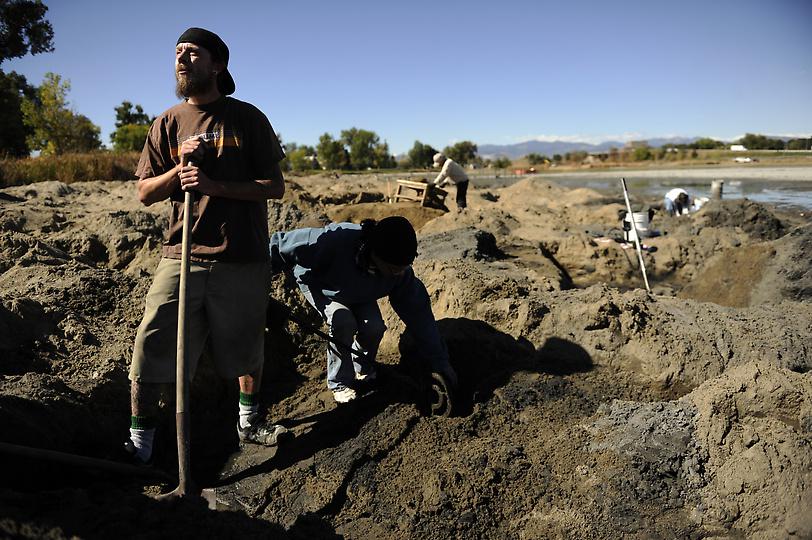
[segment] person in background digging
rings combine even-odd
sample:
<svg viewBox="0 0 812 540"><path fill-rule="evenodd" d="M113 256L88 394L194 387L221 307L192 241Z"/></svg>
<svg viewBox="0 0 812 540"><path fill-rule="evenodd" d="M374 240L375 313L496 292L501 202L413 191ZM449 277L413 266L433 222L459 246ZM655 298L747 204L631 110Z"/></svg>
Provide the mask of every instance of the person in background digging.
<svg viewBox="0 0 812 540"><path fill-rule="evenodd" d="M688 194L683 188L674 188L667 192L664 198L663 209L670 216L686 214L690 211L691 202Z"/></svg>
<svg viewBox="0 0 812 540"><path fill-rule="evenodd" d="M338 404L354 400L362 390L376 380L375 360L379 344L386 329L376 300L388 296L391 305L416 340L422 358L453 387L457 380L431 309L430 299L424 285L414 274L411 265L417 254L416 234L410 222L402 216L391 216L378 221L365 219L360 225L349 223L334 223L322 228L307 228L273 234L270 243L272 272L291 271L308 302L317 310L328 324L330 336L347 347L327 344L327 384Z"/></svg>
<svg viewBox="0 0 812 540"><path fill-rule="evenodd" d="M267 301L269 262L266 200L282 198L285 182L278 162L284 158L283 150L267 117L254 106L227 96L236 89L228 70L229 50L215 33L199 28L189 28L178 39L175 50L176 94L185 100L164 112L152 124L136 171L138 198L146 206L169 199L170 217L161 259L146 299L145 312L136 336L129 376L131 383L131 430L124 449L138 464L151 461L158 402L161 393L175 380L177 323L184 191L195 191L191 236L191 260L187 296L188 343L190 379L207 339L216 369L224 378L239 378L240 394L238 432L240 440L273 445L287 430L281 426L265 425L257 403L264 358L264 332Z"/></svg>
<svg viewBox="0 0 812 540"><path fill-rule="evenodd" d="M456 201L458 212L464 210L467 206L467 191L469 184L469 179L461 166L441 153L436 153L433 157L433 164L434 168L441 167L439 175L430 183L438 187L442 187L450 183L456 185Z"/></svg>

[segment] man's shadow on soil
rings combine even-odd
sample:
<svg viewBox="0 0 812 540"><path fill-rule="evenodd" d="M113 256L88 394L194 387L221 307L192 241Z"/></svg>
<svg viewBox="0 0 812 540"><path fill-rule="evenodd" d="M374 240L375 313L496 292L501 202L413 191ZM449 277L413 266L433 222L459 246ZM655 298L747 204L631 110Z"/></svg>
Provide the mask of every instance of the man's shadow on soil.
<svg viewBox="0 0 812 540"><path fill-rule="evenodd" d="M420 390L419 385L400 373L397 366L380 365L378 371L379 386L377 390L350 403L334 406L333 408L305 416L285 419L279 419L279 423L290 429L306 426L305 431L278 448L274 455L263 462L215 481L216 485L227 485L261 474L266 474L274 470L284 470L304 460L312 457L322 450L337 447L357 437L368 422L384 412L387 407L394 404L413 404L423 399L417 395Z"/></svg>

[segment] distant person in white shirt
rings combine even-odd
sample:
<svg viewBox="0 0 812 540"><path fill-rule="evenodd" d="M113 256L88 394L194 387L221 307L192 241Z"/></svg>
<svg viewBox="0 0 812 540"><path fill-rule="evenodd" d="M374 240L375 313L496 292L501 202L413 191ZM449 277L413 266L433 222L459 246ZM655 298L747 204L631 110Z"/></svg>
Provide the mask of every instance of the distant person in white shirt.
<svg viewBox="0 0 812 540"><path fill-rule="evenodd" d="M674 188L667 192L664 199L664 209L667 214L671 216L687 214L691 209L691 201L687 191L681 188Z"/></svg>
<svg viewBox="0 0 812 540"><path fill-rule="evenodd" d="M434 167L441 167L441 171L432 183L438 187L442 187L448 184L456 184L456 203L459 211L463 210L467 207L466 196L469 183L469 179L461 166L441 153L436 153L433 157L433 161Z"/></svg>

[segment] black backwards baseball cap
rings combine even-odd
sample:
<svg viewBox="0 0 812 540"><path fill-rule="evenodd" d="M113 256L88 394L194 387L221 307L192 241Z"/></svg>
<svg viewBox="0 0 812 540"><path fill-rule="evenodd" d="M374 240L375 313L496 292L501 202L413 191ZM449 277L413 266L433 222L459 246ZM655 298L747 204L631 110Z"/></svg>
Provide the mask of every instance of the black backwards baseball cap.
<svg viewBox="0 0 812 540"><path fill-rule="evenodd" d="M219 36L212 32L201 28L192 27L186 30L178 39L176 44L185 43L192 43L208 50L215 60L221 61L225 64L226 68L217 74L217 84L219 92L223 95L231 95L235 90L235 83L227 68L229 58L229 49Z"/></svg>
<svg viewBox="0 0 812 540"><path fill-rule="evenodd" d="M417 240L415 231L412 225L404 216L390 216L379 221L371 231L370 246L374 254L387 263L404 266L411 265L417 255Z"/></svg>

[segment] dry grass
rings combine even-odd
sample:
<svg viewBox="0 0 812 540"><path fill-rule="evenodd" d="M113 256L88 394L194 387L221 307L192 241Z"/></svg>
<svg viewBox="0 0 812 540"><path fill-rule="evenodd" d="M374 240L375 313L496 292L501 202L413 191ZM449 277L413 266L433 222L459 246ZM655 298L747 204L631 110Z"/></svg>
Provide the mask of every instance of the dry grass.
<svg viewBox="0 0 812 540"><path fill-rule="evenodd" d="M5 187L44 181L59 181L68 184L73 182L99 180L131 180L135 178L134 173L139 157L139 153L118 153L102 151L84 154L68 154L56 156L44 156L20 159L0 159L0 187Z"/></svg>

